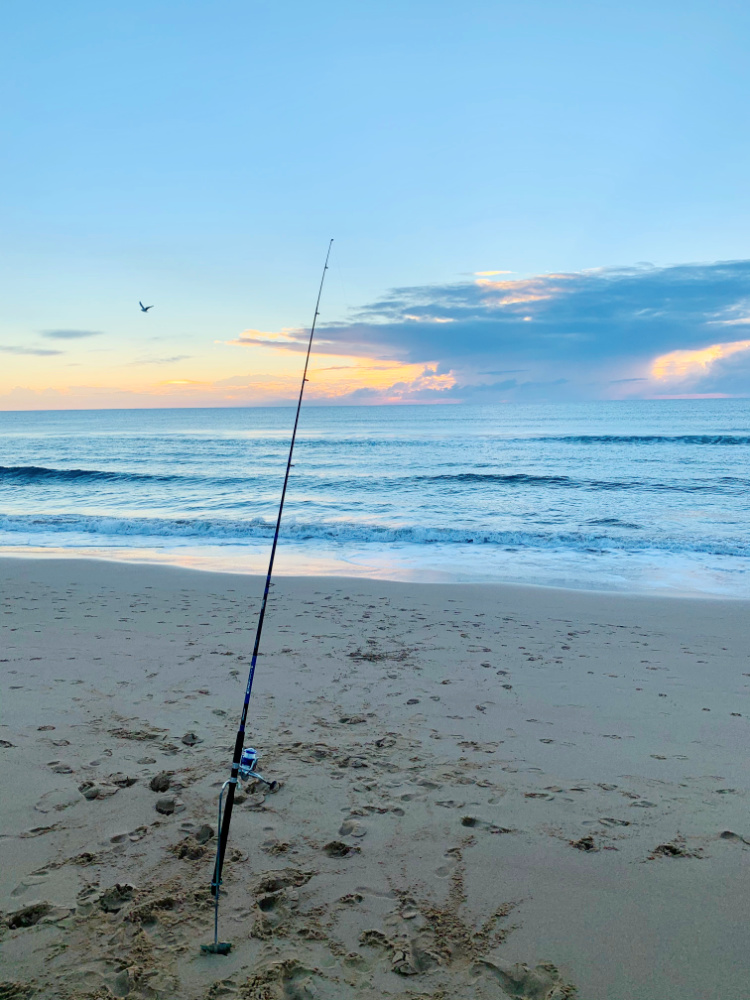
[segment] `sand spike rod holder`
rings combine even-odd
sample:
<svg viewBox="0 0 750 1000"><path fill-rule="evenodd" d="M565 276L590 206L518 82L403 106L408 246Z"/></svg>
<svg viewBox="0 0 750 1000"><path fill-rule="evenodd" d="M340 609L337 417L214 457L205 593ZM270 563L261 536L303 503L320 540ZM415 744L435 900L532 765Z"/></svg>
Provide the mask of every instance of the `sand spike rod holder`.
<svg viewBox="0 0 750 1000"><path fill-rule="evenodd" d="M262 782L272 791L276 788L277 782L268 780L256 770L259 754L255 748L248 747L243 749L239 771L239 778L244 781L255 780ZM204 953L226 955L230 953L232 947L230 942L218 942L218 923L220 894L217 890L214 894L214 939L212 943L207 945L201 945L201 949ZM220 834L222 826L222 818L223 796L230 783L228 778L222 785L219 796L218 804L217 849L215 863L213 889L214 885L220 888L221 882L219 867L219 856Z"/></svg>
<svg viewBox="0 0 750 1000"><path fill-rule="evenodd" d="M260 611L240 722L235 743L231 774L226 784L226 801L220 821L216 860L211 888L212 893L216 896L218 913L218 900L222 872L229 832L236 788L243 762L243 751L248 710L271 582L285 499L292 462L297 430L313 341L322 293L333 241L330 239L319 287L310 333L286 468ZM253 751L253 766L249 769L253 776L260 778L254 770L257 754Z"/></svg>

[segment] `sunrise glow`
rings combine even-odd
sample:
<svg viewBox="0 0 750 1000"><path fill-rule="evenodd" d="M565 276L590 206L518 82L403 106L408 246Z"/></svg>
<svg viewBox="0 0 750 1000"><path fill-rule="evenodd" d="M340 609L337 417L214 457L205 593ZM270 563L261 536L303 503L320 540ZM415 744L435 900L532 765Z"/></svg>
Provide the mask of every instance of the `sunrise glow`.
<svg viewBox="0 0 750 1000"><path fill-rule="evenodd" d="M668 380L681 379L707 371L711 366L716 361L750 349L750 340L714 344L697 350L676 350L656 358L651 367L651 376L661 381Z"/></svg>

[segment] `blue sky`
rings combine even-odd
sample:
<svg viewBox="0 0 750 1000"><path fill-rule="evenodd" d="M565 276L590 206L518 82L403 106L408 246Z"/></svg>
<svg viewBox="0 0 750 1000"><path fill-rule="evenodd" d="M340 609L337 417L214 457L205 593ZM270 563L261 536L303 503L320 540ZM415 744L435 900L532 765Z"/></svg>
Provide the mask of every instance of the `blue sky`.
<svg viewBox="0 0 750 1000"><path fill-rule="evenodd" d="M308 323L328 236L337 237L322 313L339 352L334 374L315 376L321 400L484 399L497 370L497 394L516 398L527 381L542 398L606 396L626 390L648 394L750 394L747 352L739 347L659 369L673 374L655 381L654 366L662 355L744 342L745 270L717 283L716 262L750 258L748 5L735 2L557 3L338 2L273 4L264 0L51 4L45 1L6 9L0 51L3 134L0 253L0 407L237 404L288 399L299 359L278 337ZM573 275L523 323L571 323L568 307L598 316L597 335L566 354L509 330L481 281L508 281L557 287L551 274ZM473 297L479 311L472 326L401 319L403 343L392 339L399 317L381 309L390 300L405 313L416 297L424 307ZM624 304L614 321L607 293L617 272L620 292L654 311L651 292L663 303L644 346ZM677 264L700 264L671 289L684 303L664 308L664 288ZM558 389L548 371L566 367ZM138 310L138 299L156 306L146 317ZM703 281L706 295L687 294Z"/></svg>

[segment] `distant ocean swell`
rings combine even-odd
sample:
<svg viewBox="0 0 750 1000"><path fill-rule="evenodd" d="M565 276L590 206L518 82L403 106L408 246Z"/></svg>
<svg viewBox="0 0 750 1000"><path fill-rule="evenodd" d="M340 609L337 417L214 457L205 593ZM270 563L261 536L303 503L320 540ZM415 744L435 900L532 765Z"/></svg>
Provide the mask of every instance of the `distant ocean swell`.
<svg viewBox="0 0 750 1000"><path fill-rule="evenodd" d="M577 552L636 551L656 550L674 553L696 553L720 556L750 556L750 539L740 538L707 541L697 537L679 539L644 535L574 532L474 531L467 529L321 522L303 523L290 519L284 524L283 533L291 541L312 541L343 544L394 543L417 545L486 545L502 548L564 549ZM14 536L20 545L30 536L73 535L96 536L111 543L119 539L160 539L167 544L181 541L189 543L239 544L270 539L274 524L259 517L250 520L210 519L123 518L100 516L59 515L55 516L0 515L0 532L6 535L5 544L11 544ZM642 529L638 525L609 518L591 522L593 526L619 528L625 532Z"/></svg>
<svg viewBox="0 0 750 1000"><path fill-rule="evenodd" d="M729 490L736 490L743 494L750 490L750 480L734 477L721 477L703 482L659 482L636 479L626 480L579 480L566 476L538 476L524 473L510 474L455 473L451 474L415 477L416 480L425 482L488 485L520 485L558 487L569 489L600 490L636 490L640 492L668 492L672 491L693 493L700 492L714 493Z"/></svg>
<svg viewBox="0 0 750 1000"><path fill-rule="evenodd" d="M497 432L475 434L477 440L487 439L502 444L526 444L547 442L590 445L676 445L699 446L750 446L750 435L741 433L699 434L529 434L521 436ZM171 450L180 445L185 446L191 455L202 448L213 454L236 447L257 449L287 449L290 428L285 427L274 435L263 435L215 437L193 430L189 433L177 436L151 434L148 440L154 450ZM316 435L301 430L297 444L298 449L331 449L342 445L349 449L372 448L389 450L395 447L420 449L451 440L435 428L433 438L422 439L400 435L370 436L354 430L346 438L335 434ZM93 442L112 435L93 430L87 439ZM138 435L118 432L118 439L124 442L138 440ZM59 439L67 445L75 445L77 438L60 435ZM19 434L17 440L24 440Z"/></svg>
<svg viewBox="0 0 750 1000"><path fill-rule="evenodd" d="M33 466L18 466L10 467L0 466L0 483L10 483L22 485L53 481L64 482L124 482L128 483L145 482L161 484L191 478L178 475L157 475L133 473L122 473L114 471L79 469L61 469Z"/></svg>
<svg viewBox="0 0 750 1000"><path fill-rule="evenodd" d="M510 487L536 487L612 491L711 493L747 494L750 490L750 480L739 477L723 476L703 481L675 482L634 479L618 480L578 479L564 475L538 475L523 473L498 473L463 472L459 473L408 476L360 476L354 479L316 477L306 481L306 490L348 489L386 491L390 488L418 487L421 483ZM155 474L84 469L61 469L33 466L0 467L0 485L69 484L119 484L124 486L197 484L204 488L269 486L268 475L246 476L208 476L196 474Z"/></svg>
<svg viewBox="0 0 750 1000"><path fill-rule="evenodd" d="M534 438L527 438L522 440L549 441L588 444L677 444L713 446L718 445L735 446L750 445L750 436L742 435L700 435L689 434L685 435L584 435L546 436Z"/></svg>

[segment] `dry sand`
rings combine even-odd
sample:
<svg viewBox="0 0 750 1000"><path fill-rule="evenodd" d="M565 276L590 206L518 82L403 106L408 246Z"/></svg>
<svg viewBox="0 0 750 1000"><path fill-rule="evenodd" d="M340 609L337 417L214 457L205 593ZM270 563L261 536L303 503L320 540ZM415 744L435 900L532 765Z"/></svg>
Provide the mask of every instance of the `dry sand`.
<svg viewBox="0 0 750 1000"><path fill-rule="evenodd" d="M414 585L331 578L281 579L275 584L251 709L248 740L262 749L261 770L282 783L273 794L251 787L234 815L219 934L234 945L229 957L202 956L199 945L212 939L211 877L218 787L228 772L261 589L255 578L100 562L2 559L2 620L0 997L287 998L527 998L531 1000L742 1000L750 995L750 821L747 814L750 667L746 657L747 605L741 602L640 598L514 587Z"/></svg>

